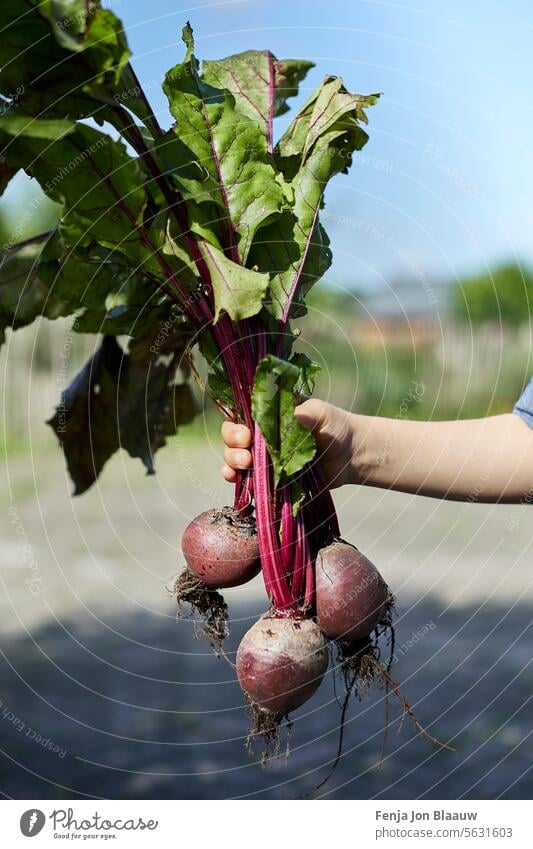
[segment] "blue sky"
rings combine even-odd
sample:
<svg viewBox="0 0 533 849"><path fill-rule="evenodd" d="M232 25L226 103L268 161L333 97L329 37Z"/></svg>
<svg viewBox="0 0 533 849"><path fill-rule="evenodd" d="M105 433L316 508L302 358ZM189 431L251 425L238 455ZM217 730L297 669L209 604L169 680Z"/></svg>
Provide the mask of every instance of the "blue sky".
<svg viewBox="0 0 533 849"><path fill-rule="evenodd" d="M182 57L181 26L189 18L195 30L197 55L201 58L214 58L250 48L269 48L279 57L306 57L317 63L304 85L302 100L326 73L342 75L348 88L360 92L382 91L383 99L370 112L370 141L348 175L337 177L328 194L326 223L336 258L329 278L340 286L371 286L416 274L450 280L510 258L533 261L533 99L531 45L533 38L533 4L525 0L506 0L505 4L478 0L440 2L416 0L381 2L377 0L245 0L223 3L176 4L175 0L114 0L108 3L125 22L137 72L164 124L169 118L160 84L164 72ZM286 118L278 120L281 133Z"/></svg>

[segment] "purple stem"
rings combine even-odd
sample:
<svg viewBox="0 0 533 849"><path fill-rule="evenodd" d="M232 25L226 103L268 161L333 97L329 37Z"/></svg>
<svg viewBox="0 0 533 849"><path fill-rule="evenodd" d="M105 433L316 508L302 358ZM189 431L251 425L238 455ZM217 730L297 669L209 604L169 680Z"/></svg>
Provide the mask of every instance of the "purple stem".
<svg viewBox="0 0 533 849"><path fill-rule="evenodd" d="M130 62L128 62L128 68L135 84L139 92L139 95L146 107L150 122L152 124L152 128L157 135L163 135L163 131L153 111L150 103Z"/></svg>
<svg viewBox="0 0 533 849"><path fill-rule="evenodd" d="M304 532L303 537L305 572L305 588L304 607L310 609L314 607L315 599L315 573L314 564L311 556L307 536Z"/></svg>
<svg viewBox="0 0 533 849"><path fill-rule="evenodd" d="M269 51L269 109L268 116L267 139L268 154L272 154L273 150L273 123L275 99L275 78L273 58L272 54Z"/></svg>
<svg viewBox="0 0 533 849"><path fill-rule="evenodd" d="M243 516L249 515L252 511L253 495L253 478L251 473L240 471L237 476L235 487L234 510L238 513Z"/></svg>
<svg viewBox="0 0 533 849"><path fill-rule="evenodd" d="M314 462L309 464L306 470L306 475L309 482L312 495L311 502L315 502L316 508L314 512L319 518L317 528L326 527L334 538L340 538L340 529L336 510L329 487L319 462Z"/></svg>
<svg viewBox="0 0 533 849"><path fill-rule="evenodd" d="M265 441L258 425L255 425L254 436L254 481L257 530L263 576L267 593L278 611L290 611L296 609L288 582L284 572L279 549L279 541L273 515L273 505L271 471L271 466Z"/></svg>
<svg viewBox="0 0 533 849"><path fill-rule="evenodd" d="M8 252L15 251L34 244L44 241L50 237L54 232L54 230L49 230L34 236L18 242L10 244L5 246L4 250Z"/></svg>
<svg viewBox="0 0 533 849"><path fill-rule="evenodd" d="M304 549L303 538L305 534L305 529L303 521L302 512L300 511L296 519L296 537L294 549L292 586L292 594L295 602L300 603L304 592L305 567L304 556Z"/></svg>
<svg viewBox="0 0 533 849"><path fill-rule="evenodd" d="M281 495L281 549L282 563L285 574L288 576L292 574L294 566L294 551L296 539L295 534L295 521L293 517L290 487L287 485L282 488Z"/></svg>
<svg viewBox="0 0 533 849"><path fill-rule="evenodd" d="M196 241L189 228L187 218L183 207L184 199L167 181L166 175L162 174L157 163L148 148L137 126L128 120L128 117L123 108L117 106L113 109L119 117L124 128L124 134L136 151L145 161L151 174L161 191L171 213L181 233L185 239L189 250L202 279L211 293L211 286L209 270ZM164 132L159 128L160 136Z"/></svg>

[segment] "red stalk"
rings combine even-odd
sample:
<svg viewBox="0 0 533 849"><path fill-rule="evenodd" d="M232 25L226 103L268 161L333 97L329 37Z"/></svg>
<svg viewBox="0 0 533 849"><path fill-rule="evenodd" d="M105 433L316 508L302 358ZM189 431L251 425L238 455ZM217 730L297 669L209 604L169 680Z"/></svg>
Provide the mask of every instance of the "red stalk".
<svg viewBox="0 0 533 849"><path fill-rule="evenodd" d="M262 568L267 593L278 611L287 612L296 609L296 605L292 598L290 587L284 571L280 553L279 541L273 515L273 507L271 466L265 441L259 427L255 424L254 435L254 485L257 529Z"/></svg>
<svg viewBox="0 0 533 849"><path fill-rule="evenodd" d="M293 510L289 485L282 487L281 496L281 549L282 563L284 571L287 576L293 572L294 566L294 552L296 539L295 534L295 521L293 517Z"/></svg>
<svg viewBox="0 0 533 849"><path fill-rule="evenodd" d="M310 500L315 502L316 506L315 512L319 520L315 527L329 529L334 538L340 538L340 529L336 510L329 487L319 462L313 462L306 468L306 475L310 484L311 493L315 493Z"/></svg>
<svg viewBox="0 0 533 849"><path fill-rule="evenodd" d="M275 99L275 73L272 53L269 52L269 105L268 116L267 139L267 145L268 153L272 155L273 149L273 123Z"/></svg>
<svg viewBox="0 0 533 849"><path fill-rule="evenodd" d="M309 548L307 537L304 533L303 539L305 570L305 587L304 608L311 609L314 607L315 599L315 574L314 565Z"/></svg>
<svg viewBox="0 0 533 849"><path fill-rule="evenodd" d="M300 511L295 521L296 529L296 536L294 549L293 564L292 592L293 598L296 602L300 603L304 592L305 568L303 538L305 531L301 511Z"/></svg>

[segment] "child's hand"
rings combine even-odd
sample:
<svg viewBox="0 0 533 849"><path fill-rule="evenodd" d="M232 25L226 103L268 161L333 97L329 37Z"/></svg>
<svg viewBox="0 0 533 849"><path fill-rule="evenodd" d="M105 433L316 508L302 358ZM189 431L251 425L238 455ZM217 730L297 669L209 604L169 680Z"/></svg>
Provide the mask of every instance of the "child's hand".
<svg viewBox="0 0 533 849"><path fill-rule="evenodd" d="M533 429L518 415L511 413L479 419L433 422L373 417L349 413L323 401L310 398L296 409L296 418L314 434L318 449L317 457L331 487L354 483L454 500L531 504L533 500ZM225 447L223 477L231 483L236 479L236 469L248 469L252 464L250 431L245 427L226 421L221 428Z"/></svg>
<svg viewBox="0 0 533 849"><path fill-rule="evenodd" d="M315 399L309 399L296 408L296 416L300 423L312 431L317 443L319 460L326 477L332 487L355 482L356 477L353 466L354 450L354 416L328 403ZM252 456L249 449L251 442L251 434L246 426L227 421L222 424L222 437L225 444L224 458L225 464L222 469L222 475L229 482L235 482L237 469L249 469L252 464Z"/></svg>

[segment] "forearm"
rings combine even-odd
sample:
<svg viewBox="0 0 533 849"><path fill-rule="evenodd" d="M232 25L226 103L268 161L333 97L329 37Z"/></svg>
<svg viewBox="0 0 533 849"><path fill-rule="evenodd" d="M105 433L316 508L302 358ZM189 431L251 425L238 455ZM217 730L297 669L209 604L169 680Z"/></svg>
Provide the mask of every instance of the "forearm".
<svg viewBox="0 0 533 849"><path fill-rule="evenodd" d="M506 414L477 420L461 420L449 422L422 422L354 415L353 482L452 500L493 502L497 501L518 502L524 499L533 500L533 431L518 415Z"/></svg>

